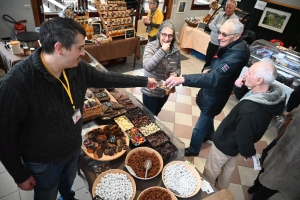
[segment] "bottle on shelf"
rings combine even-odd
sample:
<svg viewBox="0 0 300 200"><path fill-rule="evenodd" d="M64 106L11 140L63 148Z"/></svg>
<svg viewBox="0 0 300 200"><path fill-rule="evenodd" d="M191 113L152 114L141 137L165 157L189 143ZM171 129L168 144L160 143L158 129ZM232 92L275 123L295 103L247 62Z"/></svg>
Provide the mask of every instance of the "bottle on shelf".
<svg viewBox="0 0 300 200"><path fill-rule="evenodd" d="M94 34L94 28L91 23L90 21L90 32L91 38Z"/></svg>

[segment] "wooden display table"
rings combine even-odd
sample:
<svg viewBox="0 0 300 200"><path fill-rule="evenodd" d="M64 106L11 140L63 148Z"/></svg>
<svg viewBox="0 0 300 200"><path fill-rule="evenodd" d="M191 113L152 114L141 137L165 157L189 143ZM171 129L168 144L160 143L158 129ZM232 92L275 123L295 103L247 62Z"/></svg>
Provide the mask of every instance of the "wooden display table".
<svg viewBox="0 0 300 200"><path fill-rule="evenodd" d="M2 41L0 44L0 64L3 65L5 72L9 71L13 66L23 59L27 57L22 54L15 54L17 55L12 54L12 52L8 50L4 47L4 43Z"/></svg>
<svg viewBox="0 0 300 200"><path fill-rule="evenodd" d="M95 44L91 45L87 45L85 46L85 50L93 56L97 61L101 62L113 59L135 55L134 64L134 68L136 59L140 59L141 55L140 54L140 40L137 36L137 38L133 38L125 39L115 40L109 43L102 44L99 46L95 45ZM84 60L89 60L88 54L83 57Z"/></svg>
<svg viewBox="0 0 300 200"><path fill-rule="evenodd" d="M206 50L210 41L210 35L205 32L204 31L203 29L191 27L187 25L183 25L183 26L180 37L180 47L183 49L187 48L189 49L193 49L203 54L204 55L206 55Z"/></svg>

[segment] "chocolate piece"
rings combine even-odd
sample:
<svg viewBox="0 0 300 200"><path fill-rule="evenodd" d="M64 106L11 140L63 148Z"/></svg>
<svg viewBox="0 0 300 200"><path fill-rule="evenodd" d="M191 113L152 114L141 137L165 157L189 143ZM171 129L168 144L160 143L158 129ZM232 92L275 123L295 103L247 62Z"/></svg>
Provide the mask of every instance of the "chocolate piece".
<svg viewBox="0 0 300 200"><path fill-rule="evenodd" d="M126 145L124 145L123 148L123 150L127 150L129 147Z"/></svg>
<svg viewBox="0 0 300 200"><path fill-rule="evenodd" d="M104 154L107 155L110 153L110 149L105 149Z"/></svg>
<svg viewBox="0 0 300 200"><path fill-rule="evenodd" d="M120 152L124 149L123 148L122 146L118 146L118 152Z"/></svg>

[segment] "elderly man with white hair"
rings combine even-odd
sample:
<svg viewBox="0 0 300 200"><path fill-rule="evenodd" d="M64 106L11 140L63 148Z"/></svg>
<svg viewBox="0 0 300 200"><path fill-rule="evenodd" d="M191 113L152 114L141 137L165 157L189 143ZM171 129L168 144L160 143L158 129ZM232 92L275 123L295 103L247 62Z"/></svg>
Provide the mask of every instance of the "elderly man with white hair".
<svg viewBox="0 0 300 200"><path fill-rule="evenodd" d="M197 156L201 150L202 143L205 138L210 139L212 134L214 133L214 117L220 113L226 104L233 89L235 80L239 77L243 67L247 65L250 55L249 49L245 41L240 38L243 31L243 25L238 20L228 19L220 29L218 38L220 46L217 53L210 66L201 74L194 74L184 75L181 77L171 77L166 80L166 84L173 86L182 84L185 86L200 88L200 89L196 98L196 102L201 111L200 117L197 121L193 130L190 145L189 147L185 149L185 156Z"/></svg>
<svg viewBox="0 0 300 200"><path fill-rule="evenodd" d="M273 85L271 84L275 79L277 75L276 69L270 59L263 59L259 62L253 64L245 74L245 79L241 78L238 78L235 83L235 92L239 89L246 93L236 106L231 111L221 123L213 136L213 144L204 168L204 176L210 181L215 183L215 187L220 190L228 187L234 169L236 165L236 157L240 153L246 160L257 154L254 145L254 144L261 139L267 129L272 118L274 116L282 114L285 106L285 100L286 96L279 86Z"/></svg>

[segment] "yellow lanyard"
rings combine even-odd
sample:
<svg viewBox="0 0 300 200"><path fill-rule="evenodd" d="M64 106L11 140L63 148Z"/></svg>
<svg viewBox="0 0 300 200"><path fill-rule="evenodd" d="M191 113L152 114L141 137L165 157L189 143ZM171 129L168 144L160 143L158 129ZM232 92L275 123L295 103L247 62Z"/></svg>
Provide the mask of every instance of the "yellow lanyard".
<svg viewBox="0 0 300 200"><path fill-rule="evenodd" d="M226 15L224 17L224 14L222 20L221 24L223 25L224 23L224 19L226 19ZM232 13L227 19L228 20L234 13Z"/></svg>
<svg viewBox="0 0 300 200"><path fill-rule="evenodd" d="M75 105L74 105L72 96L69 83L68 79L66 75L65 70L63 70L63 75L67 84L67 87L54 73L45 63L42 57L42 53L41 52L40 57L42 62L50 74L60 81L68 95L73 108L75 111Z"/></svg>

